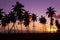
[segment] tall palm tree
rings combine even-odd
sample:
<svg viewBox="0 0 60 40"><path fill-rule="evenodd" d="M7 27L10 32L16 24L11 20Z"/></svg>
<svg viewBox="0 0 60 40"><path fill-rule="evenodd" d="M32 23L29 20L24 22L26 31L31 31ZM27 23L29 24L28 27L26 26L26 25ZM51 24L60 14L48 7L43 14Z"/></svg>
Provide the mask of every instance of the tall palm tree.
<svg viewBox="0 0 60 40"><path fill-rule="evenodd" d="M46 22L46 18L42 16L40 17L42 18L39 18L40 23L42 23L44 25L43 32L46 31L46 24L45 26ZM44 29L45 29L45 30L44 31Z"/></svg>
<svg viewBox="0 0 60 40"><path fill-rule="evenodd" d="M56 20L55 23L56 27L57 25L58 30L56 31L60 32L60 25L58 20Z"/></svg>
<svg viewBox="0 0 60 40"><path fill-rule="evenodd" d="M16 20L15 13L12 11L8 14L10 21L11 22L13 23L12 27L8 33L10 33L13 27L14 27L14 33L15 31L15 27L14 26L16 22Z"/></svg>
<svg viewBox="0 0 60 40"><path fill-rule="evenodd" d="M35 23L33 22L37 21L37 17L36 14L33 13L32 15L33 27L33 31L35 31Z"/></svg>
<svg viewBox="0 0 60 40"><path fill-rule="evenodd" d="M53 19L54 21L53 16L55 13L55 12L54 8L50 7L48 9L47 7L47 12L45 13L49 16L47 17L50 17L50 29L51 31L51 27L53 24Z"/></svg>
<svg viewBox="0 0 60 40"><path fill-rule="evenodd" d="M23 11L26 11L23 9L24 5L20 4L22 3L16 2L16 5L13 5L13 10L16 14L17 15L17 19L21 22L21 34L22 32L22 22L24 17L23 16Z"/></svg>
<svg viewBox="0 0 60 40"><path fill-rule="evenodd" d="M29 18L29 14L31 14L27 12L29 11L25 11L24 18L24 24L27 30L28 33L29 31L29 21L30 23Z"/></svg>

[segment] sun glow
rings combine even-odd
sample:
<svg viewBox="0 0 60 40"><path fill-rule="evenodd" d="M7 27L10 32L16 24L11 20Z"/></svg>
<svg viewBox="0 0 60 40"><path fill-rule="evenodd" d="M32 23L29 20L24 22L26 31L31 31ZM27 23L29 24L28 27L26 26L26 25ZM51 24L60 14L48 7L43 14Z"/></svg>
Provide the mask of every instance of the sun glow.
<svg viewBox="0 0 60 40"><path fill-rule="evenodd" d="M58 27L52 26L54 27L49 28L51 27L47 27L47 32L54 32L52 33L57 32L58 29L56 28Z"/></svg>
<svg viewBox="0 0 60 40"><path fill-rule="evenodd" d="M35 32L39 33L43 32L47 32L48 33L53 32L51 33L57 32L58 29L57 28L54 24L51 28L50 30L50 25L49 24L43 25L41 23L37 22L35 22L35 27L34 28ZM14 23L10 23L8 27L8 24L5 28L5 31L6 30L10 30L12 28L12 30L13 32L14 28L13 26L13 29L12 26L13 24ZM19 23L19 26L17 22L20 22L18 21L17 21L15 25L15 31L17 30L21 31L21 25ZM33 22L30 22L29 29L30 32L33 32ZM22 31L25 31L22 33L26 32L27 32L27 31L26 27L22 24ZM3 28L2 30L0 29L0 31L1 33L3 29L4 30ZM8 29L8 28L9 28L10 29Z"/></svg>
<svg viewBox="0 0 60 40"><path fill-rule="evenodd" d="M50 28L52 29L48 28L47 27L47 32L57 32L57 29L56 29Z"/></svg>

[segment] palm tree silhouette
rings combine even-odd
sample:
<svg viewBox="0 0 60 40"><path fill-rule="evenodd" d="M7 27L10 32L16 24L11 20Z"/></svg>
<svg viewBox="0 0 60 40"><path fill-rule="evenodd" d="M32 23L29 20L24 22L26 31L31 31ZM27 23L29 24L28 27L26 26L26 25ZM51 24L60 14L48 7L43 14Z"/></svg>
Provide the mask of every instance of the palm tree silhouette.
<svg viewBox="0 0 60 40"><path fill-rule="evenodd" d="M1 22L3 15L2 14L6 12L3 12L3 9L0 9L0 22ZM1 25L1 24L0 23L0 25Z"/></svg>
<svg viewBox="0 0 60 40"><path fill-rule="evenodd" d="M37 17L36 14L33 13L32 15L33 27L33 31L35 31L35 23L33 22L37 21Z"/></svg>
<svg viewBox="0 0 60 40"><path fill-rule="evenodd" d="M29 18L30 14L29 16L30 13L27 13L30 11L25 11L24 18L24 24L27 30L28 33L29 31L29 21L30 23Z"/></svg>
<svg viewBox="0 0 60 40"><path fill-rule="evenodd" d="M23 11L26 11L22 8L25 6L20 3L18 2L17 1L15 7L13 4L14 9L13 7L13 10L16 14L17 15L17 19L21 22L21 34L22 32L22 22L24 18L23 13L24 15Z"/></svg>
<svg viewBox="0 0 60 40"><path fill-rule="evenodd" d="M46 23L46 18L42 16L40 17L42 18L39 18L40 23L41 23L45 26L47 26L45 25ZM46 31L46 27L45 27L43 29L43 32ZM44 31L44 29L45 29L45 30Z"/></svg>
<svg viewBox="0 0 60 40"><path fill-rule="evenodd" d="M0 21L2 19L3 15L2 14L6 12L3 12L3 9L0 9Z"/></svg>
<svg viewBox="0 0 60 40"><path fill-rule="evenodd" d="M12 10L8 15L11 23L12 22L13 23L12 27L8 33L10 33L13 27L14 27L14 33L15 31L15 27L14 26L16 21L16 17L14 12Z"/></svg>
<svg viewBox="0 0 60 40"><path fill-rule="evenodd" d="M0 9L0 20L1 24L0 25L2 24L2 26L5 32L5 26L6 24L2 22L4 21L1 19L5 19L3 18L4 16L2 15L6 13L2 10L4 9Z"/></svg>
<svg viewBox="0 0 60 40"><path fill-rule="evenodd" d="M47 17L50 17L50 29L51 31L51 27L53 24L53 19L54 21L53 16L55 13L55 12L54 8L50 7L48 9L47 7L47 12L45 13L49 16Z"/></svg>
<svg viewBox="0 0 60 40"><path fill-rule="evenodd" d="M8 25L8 32L9 30L9 26L10 20L8 15L6 13L5 15L6 19L5 17L6 21L6 25Z"/></svg>
<svg viewBox="0 0 60 40"><path fill-rule="evenodd" d="M60 25L58 20L56 20L55 23L56 27L57 25L58 30L56 31L60 32Z"/></svg>
<svg viewBox="0 0 60 40"><path fill-rule="evenodd" d="M2 20L2 26L4 30L5 33L6 21L6 17L3 17Z"/></svg>

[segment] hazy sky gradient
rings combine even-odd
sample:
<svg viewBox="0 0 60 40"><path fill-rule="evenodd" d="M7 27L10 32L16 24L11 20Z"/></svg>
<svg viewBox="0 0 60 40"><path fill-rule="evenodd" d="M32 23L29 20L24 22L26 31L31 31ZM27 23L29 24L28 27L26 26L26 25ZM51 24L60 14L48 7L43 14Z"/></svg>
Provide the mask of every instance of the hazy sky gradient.
<svg viewBox="0 0 60 40"><path fill-rule="evenodd" d="M58 12L55 12L59 14L60 12L60 0L0 0L0 8L3 8L6 13L8 14L9 12L10 10L11 12L12 6L13 5L17 4L16 3L16 1L18 1L24 5L24 9L27 10L28 10L32 13L34 13L38 16L40 17L41 15L46 16L45 13L46 12L48 7L51 6L54 8L56 8L54 9ZM40 29L40 28L43 29L43 28L40 23L36 23L37 26L36 27L37 31L41 30ZM49 18L47 18L48 20L47 21L49 22L45 24L47 24L46 28L48 28L48 26L50 30L49 24L48 23L50 23ZM31 26L30 24L31 28L33 27ZM53 27L57 28L54 26L53 26ZM10 24L10 26L11 26L11 25ZM19 25L19 27L20 27L20 26ZM7 28L8 28L8 27L7 26ZM23 28L23 27L22 26L22 28ZM55 30L56 30L56 29L55 28Z"/></svg>
<svg viewBox="0 0 60 40"><path fill-rule="evenodd" d="M27 10L28 10L32 13L34 13L38 15L38 16L43 15L45 15L45 13L47 10L46 9L50 6L54 7L55 9L56 11L57 9L57 13L60 13L60 0L18 0L20 2L26 7L23 7ZM15 4L17 0L4 0L0 0L0 8L3 8L6 13L7 13L12 9L12 5L14 5Z"/></svg>

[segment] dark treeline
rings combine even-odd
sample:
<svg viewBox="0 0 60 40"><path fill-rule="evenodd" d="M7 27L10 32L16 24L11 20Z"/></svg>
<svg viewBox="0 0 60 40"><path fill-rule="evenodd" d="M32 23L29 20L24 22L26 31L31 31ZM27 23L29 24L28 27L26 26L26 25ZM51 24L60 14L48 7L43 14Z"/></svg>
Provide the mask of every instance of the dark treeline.
<svg viewBox="0 0 60 40"><path fill-rule="evenodd" d="M14 28L15 31L15 26L14 26L16 22L16 20L19 20L20 21L21 29L21 34L22 32L22 24L24 24L28 32L29 32L29 28L30 18L31 16L33 23L33 33L35 29L35 21L37 21L37 15L33 13L32 12L32 16L29 12L30 11L25 11L27 10L23 9L24 7L25 6L20 3L18 2L17 1L15 5L12 5L12 10L8 13L10 14L6 14L3 10L4 9L0 9L0 19L1 23L0 26L1 24L5 31L5 28L8 24L8 27L11 21L13 24L11 28L8 33L10 33L13 28ZM47 17L50 18L50 30L51 28L51 27L53 24L54 19L53 16L54 15L56 11L55 12L54 8L50 7L48 9L47 7L47 12L45 13L49 16ZM44 16L41 16L41 18L39 18L39 22L43 24L44 26L43 25L44 29L45 30L46 30L45 26L47 25L45 25L47 20ZM59 25L58 20L56 20L55 25L58 26L56 27L60 29L60 23Z"/></svg>

